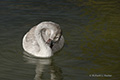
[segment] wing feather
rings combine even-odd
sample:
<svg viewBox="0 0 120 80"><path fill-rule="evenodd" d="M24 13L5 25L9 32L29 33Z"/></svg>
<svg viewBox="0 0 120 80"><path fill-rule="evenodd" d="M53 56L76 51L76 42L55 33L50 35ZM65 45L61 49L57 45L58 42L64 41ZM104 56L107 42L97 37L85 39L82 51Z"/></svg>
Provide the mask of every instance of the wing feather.
<svg viewBox="0 0 120 80"><path fill-rule="evenodd" d="M52 46L53 53L54 53L60 50L64 45L64 37L62 35L60 39L58 42L54 43L53 48Z"/></svg>

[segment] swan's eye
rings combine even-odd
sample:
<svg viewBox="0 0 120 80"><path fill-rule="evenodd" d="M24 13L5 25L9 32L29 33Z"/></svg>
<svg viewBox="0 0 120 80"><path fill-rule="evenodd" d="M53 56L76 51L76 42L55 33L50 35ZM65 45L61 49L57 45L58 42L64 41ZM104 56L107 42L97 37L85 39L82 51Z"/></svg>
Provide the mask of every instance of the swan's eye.
<svg viewBox="0 0 120 80"><path fill-rule="evenodd" d="M56 41L60 40L59 39L59 36L57 36L53 39Z"/></svg>
<svg viewBox="0 0 120 80"><path fill-rule="evenodd" d="M60 37L55 37L55 39L58 39Z"/></svg>

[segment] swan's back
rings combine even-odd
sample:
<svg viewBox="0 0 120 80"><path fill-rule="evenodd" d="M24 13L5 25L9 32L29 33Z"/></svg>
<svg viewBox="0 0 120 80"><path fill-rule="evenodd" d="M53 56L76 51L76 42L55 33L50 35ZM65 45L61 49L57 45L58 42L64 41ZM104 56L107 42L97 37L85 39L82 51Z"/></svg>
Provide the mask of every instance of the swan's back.
<svg viewBox="0 0 120 80"><path fill-rule="evenodd" d="M40 51L40 49L37 42L36 41L34 34L34 33L36 26L32 28L25 34L25 35L23 39L23 47L25 51L29 51L29 53L34 53Z"/></svg>

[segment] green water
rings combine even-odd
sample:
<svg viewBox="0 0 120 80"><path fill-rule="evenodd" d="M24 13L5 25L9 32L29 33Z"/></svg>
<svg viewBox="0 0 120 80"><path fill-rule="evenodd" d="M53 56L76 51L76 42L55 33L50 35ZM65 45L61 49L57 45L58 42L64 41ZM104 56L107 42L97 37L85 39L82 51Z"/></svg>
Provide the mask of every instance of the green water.
<svg viewBox="0 0 120 80"><path fill-rule="evenodd" d="M120 32L120 4L119 0L4 0L0 2L0 57L0 80L120 80L120 74L120 38L119 36ZM63 31L63 34L65 38L65 45L63 49L59 52L55 54L52 58L48 59L38 59L29 57L24 55L21 43L24 35L27 31L35 25L41 22L41 21L46 21L50 21L48 20L58 23L61 27Z"/></svg>

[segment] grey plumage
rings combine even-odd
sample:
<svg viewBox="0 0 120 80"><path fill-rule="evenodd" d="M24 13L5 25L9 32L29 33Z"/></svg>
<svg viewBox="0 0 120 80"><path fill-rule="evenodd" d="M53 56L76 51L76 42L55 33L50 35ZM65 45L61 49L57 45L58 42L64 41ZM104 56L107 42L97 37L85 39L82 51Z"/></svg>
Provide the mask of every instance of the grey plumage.
<svg viewBox="0 0 120 80"><path fill-rule="evenodd" d="M61 30L59 25L53 22L43 22L41 23L36 26L35 26L28 31L25 35L23 39L23 49L27 52L35 56L40 57L49 57L53 55L51 54L56 52L58 51L63 47L64 43L64 38L62 34L61 35ZM48 42L51 43L53 41L52 47L49 46L52 44L47 44ZM51 52L52 50L52 53Z"/></svg>

